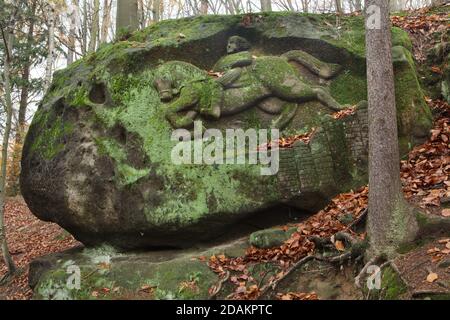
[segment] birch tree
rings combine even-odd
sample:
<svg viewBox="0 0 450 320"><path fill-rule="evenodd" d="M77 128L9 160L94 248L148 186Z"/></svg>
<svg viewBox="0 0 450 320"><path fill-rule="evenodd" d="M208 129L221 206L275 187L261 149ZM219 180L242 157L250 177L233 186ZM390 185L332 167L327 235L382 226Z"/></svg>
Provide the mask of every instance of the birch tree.
<svg viewBox="0 0 450 320"><path fill-rule="evenodd" d="M73 63L74 62L76 38L77 19L78 17L78 1L72 0L71 5L71 11L69 19L70 19L69 33L68 44L67 65L69 65Z"/></svg>
<svg viewBox="0 0 450 320"><path fill-rule="evenodd" d="M111 25L111 12L112 0L104 0L103 3L103 14L102 23L99 41L100 43L104 43L108 41L107 40L109 29Z"/></svg>
<svg viewBox="0 0 450 320"><path fill-rule="evenodd" d="M4 112L6 117L5 128L3 136L2 147L1 175L0 180L0 240L2 251L4 261L7 267L8 273L5 277L6 279L16 273L16 267L10 254L6 238L5 217L4 218L7 166L8 150L12 121L13 108L11 94L12 89L11 80L11 69L14 40L14 35L15 15L13 14L8 26L3 26L3 20L0 29L5 52L4 57L4 68L3 72L4 92L5 108Z"/></svg>
<svg viewBox="0 0 450 320"><path fill-rule="evenodd" d="M46 68L44 84L44 92L49 88L52 78L53 66L54 59L55 39L55 10L52 4L48 2L47 6L48 28L48 52Z"/></svg>

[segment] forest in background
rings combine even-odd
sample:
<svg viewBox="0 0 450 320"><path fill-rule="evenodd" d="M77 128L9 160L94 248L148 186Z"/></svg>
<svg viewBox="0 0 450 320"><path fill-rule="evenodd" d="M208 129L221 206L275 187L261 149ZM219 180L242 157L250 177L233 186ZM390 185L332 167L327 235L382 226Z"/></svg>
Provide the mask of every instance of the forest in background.
<svg viewBox="0 0 450 320"><path fill-rule="evenodd" d="M0 196L5 197L5 186L8 195L14 196L19 193L18 180L20 169L21 148L26 131L41 98L51 84L53 71L63 68L95 51L104 43L114 41L118 29L116 12L117 2L112 0L56 1L24 0L12 2L0 0L0 6L10 6L9 10L0 10L0 24L2 41L0 41L0 68L2 79L0 83L0 129L3 140L2 159L9 159L1 164L8 170L7 181L2 183ZM226 1L222 0L212 1L134 1L136 12L126 14L137 17L134 29L141 29L162 20L209 14L229 14L256 13L262 11L292 11L318 13L359 14L363 1L356 0L264 1ZM420 8L431 5L442 5L445 1L409 0L411 1L391 1L391 11ZM340 22L336 19L337 28Z"/></svg>

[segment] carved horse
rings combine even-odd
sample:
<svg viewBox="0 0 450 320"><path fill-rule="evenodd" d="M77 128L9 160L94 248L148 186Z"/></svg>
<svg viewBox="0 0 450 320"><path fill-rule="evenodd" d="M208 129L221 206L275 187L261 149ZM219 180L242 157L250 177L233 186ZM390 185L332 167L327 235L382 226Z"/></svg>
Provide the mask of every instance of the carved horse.
<svg viewBox="0 0 450 320"><path fill-rule="evenodd" d="M280 114L282 118L288 118L295 114L293 104L315 101L319 101L333 111L344 109L329 93L319 86L312 86L302 81L295 69L285 57L264 56L256 58L249 66L233 69L225 73L223 77L216 79L210 78L206 72L188 63L177 61L169 62L160 66L156 71L156 76L154 84L159 93L162 100L168 103L165 110L167 119L176 128L184 128L192 126L194 119L198 114L213 119L218 119L222 116L232 115L257 105L262 109L272 114ZM285 104L288 115L282 115ZM174 99L174 95L179 91L179 96ZM279 123L284 123L284 120L278 119ZM267 103L269 100L277 103Z"/></svg>

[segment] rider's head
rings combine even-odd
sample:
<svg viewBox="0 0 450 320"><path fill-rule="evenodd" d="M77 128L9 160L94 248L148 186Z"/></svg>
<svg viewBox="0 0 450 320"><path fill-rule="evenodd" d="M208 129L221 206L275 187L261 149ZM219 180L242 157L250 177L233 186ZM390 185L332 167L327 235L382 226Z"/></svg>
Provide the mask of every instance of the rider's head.
<svg viewBox="0 0 450 320"><path fill-rule="evenodd" d="M227 53L230 54L249 50L251 47L250 43L244 38L239 36L233 36L229 38L227 48Z"/></svg>

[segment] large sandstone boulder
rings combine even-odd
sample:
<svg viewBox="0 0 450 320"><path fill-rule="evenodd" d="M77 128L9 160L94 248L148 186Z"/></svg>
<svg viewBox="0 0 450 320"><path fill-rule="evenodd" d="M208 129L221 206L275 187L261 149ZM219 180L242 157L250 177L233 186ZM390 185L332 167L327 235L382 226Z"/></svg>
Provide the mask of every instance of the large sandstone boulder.
<svg viewBox="0 0 450 320"><path fill-rule="evenodd" d="M343 18L341 29L334 28L335 19L330 15L271 14L244 16L210 16L161 22L135 34L125 40L102 46L98 51L56 73L51 87L37 110L27 136L23 151L21 186L23 195L32 212L41 219L58 223L86 245L107 243L119 248L184 247L199 241L216 237L240 220L252 214L258 215L262 210L284 204L306 211L318 210L335 194L366 183L367 151L367 119L363 21L361 17ZM299 140L289 148L280 150L279 169L275 175L261 175L262 164L208 164L175 165L170 154L178 142L170 140L174 129L191 125L190 120L202 120L205 128L217 128L225 132L226 128L259 129L279 126L282 135L291 136L314 131L309 140ZM403 152L426 136L431 124L431 117L418 83L410 51L411 43L406 33L394 27L393 32L399 135ZM244 52L227 51L227 39L236 35L247 38L249 48ZM355 112L339 119L331 116L335 105L357 105ZM236 66L234 58L249 60L250 65ZM224 77L217 79L205 72L212 69ZM252 96L257 103L246 104ZM187 105L192 97L196 105ZM188 111L175 110L177 106Z"/></svg>

